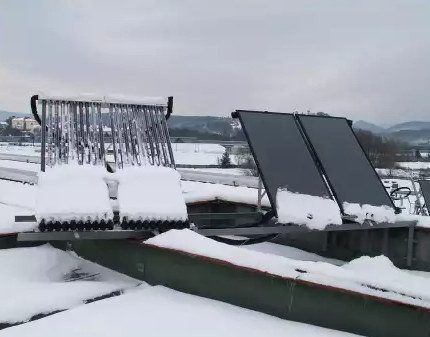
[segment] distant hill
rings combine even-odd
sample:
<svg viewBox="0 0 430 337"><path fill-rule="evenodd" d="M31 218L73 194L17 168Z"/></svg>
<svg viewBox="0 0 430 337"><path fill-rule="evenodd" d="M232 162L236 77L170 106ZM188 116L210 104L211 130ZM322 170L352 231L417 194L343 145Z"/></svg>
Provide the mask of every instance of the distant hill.
<svg viewBox="0 0 430 337"><path fill-rule="evenodd" d="M406 122L398 124L397 124L387 129L387 132L391 133L400 131L411 130L430 130L430 122L418 121L408 121L410 122Z"/></svg>
<svg viewBox="0 0 430 337"><path fill-rule="evenodd" d="M430 122L420 121L410 121L396 124L388 128L384 128L377 125L360 120L354 123L353 126L355 129L359 129L372 132L377 135L383 136L397 141L409 143L414 145L423 144L430 144Z"/></svg>
<svg viewBox="0 0 430 337"><path fill-rule="evenodd" d="M239 123L237 120L227 117L201 116L188 116L172 115L168 121L168 123L171 135L182 136L194 134L195 137L212 139L216 138L223 139L232 139L236 137L240 129Z"/></svg>
<svg viewBox="0 0 430 337"><path fill-rule="evenodd" d="M205 132L222 133L233 128L237 128L239 122L228 117L201 116L188 116L172 115L168 122L170 128L178 128L197 129Z"/></svg>
<svg viewBox="0 0 430 337"><path fill-rule="evenodd" d="M387 133L386 136L392 139L403 142L408 143L415 145L426 144L430 144L430 129L424 129L420 130L400 130L392 132Z"/></svg>
<svg viewBox="0 0 430 337"><path fill-rule="evenodd" d="M235 119L227 117L201 116L190 116L172 115L168 122L171 136L178 137L195 137L199 139L239 140L243 140L244 138L241 132L239 122ZM361 120L359 120L353 123L353 128L372 132L372 133L393 139L399 141L414 144L430 144L430 122L420 121L410 121L397 124L387 128ZM19 117L30 116L28 113L16 112L12 112L0 110L0 121L4 121L11 116L15 116ZM109 117L106 114L104 121L104 125L110 125Z"/></svg>
<svg viewBox="0 0 430 337"><path fill-rule="evenodd" d="M353 123L353 127L356 129L360 129L362 130L369 131L375 134L382 134L386 132L387 130L384 128L374 124L361 120L360 120Z"/></svg>
<svg viewBox="0 0 430 337"><path fill-rule="evenodd" d="M17 117L21 117L30 116L29 114L16 112L10 112L8 111L0 110L0 121L4 121L8 118L13 116Z"/></svg>

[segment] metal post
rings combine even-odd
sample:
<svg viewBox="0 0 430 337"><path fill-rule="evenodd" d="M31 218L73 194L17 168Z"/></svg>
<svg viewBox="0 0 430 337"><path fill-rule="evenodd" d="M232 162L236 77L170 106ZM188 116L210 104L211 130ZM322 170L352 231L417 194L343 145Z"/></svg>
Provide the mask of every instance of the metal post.
<svg viewBox="0 0 430 337"><path fill-rule="evenodd" d="M79 164L84 164L85 152L85 141L84 122L84 103L82 102L80 103L79 104L79 127L80 129L78 143L80 147L80 155L81 157L79 161Z"/></svg>
<svg viewBox="0 0 430 337"><path fill-rule="evenodd" d="M104 139L103 128L103 124L101 112L101 104L97 104L96 106L98 118L99 137L100 141L99 155L99 159L102 160L103 164L106 165L105 150ZM115 160L116 162L116 157L115 150L114 148L114 154ZM113 138L113 128L111 131Z"/></svg>
<svg viewBox="0 0 430 337"><path fill-rule="evenodd" d="M145 122L145 131L150 150L151 158L151 164L153 165L158 164L160 163L155 161L156 156L158 159L158 152L156 155L156 151L154 145L154 139L152 131L152 126L148 119L147 112L148 111L146 107L143 107L142 112L143 110L143 115L142 115Z"/></svg>
<svg viewBox="0 0 430 337"><path fill-rule="evenodd" d="M154 117L153 112L151 107L149 107L145 110L147 111L150 123L150 128L152 132L153 138L155 145L156 150L158 159L158 163L159 165L163 165L162 154L160 148L160 142L157 131L155 118Z"/></svg>
<svg viewBox="0 0 430 337"><path fill-rule="evenodd" d="M153 158L152 149L149 144L148 135L148 128L145 117L144 116L145 112L144 107L140 106L137 111L137 115L140 127L140 136L145 156L145 161L152 165L154 164Z"/></svg>
<svg viewBox="0 0 430 337"><path fill-rule="evenodd" d="M409 226L408 233L407 246L407 250L406 263L407 267L411 267L412 265L413 257L414 237L414 233L416 222L411 222L411 225Z"/></svg>
<svg viewBox="0 0 430 337"><path fill-rule="evenodd" d="M163 112L164 108L162 107L156 107L155 111L156 127L158 131L161 141L162 150L165 163L165 166L171 167L171 158L168 147L169 140L166 134L165 133L164 124L163 126L164 114Z"/></svg>
<svg viewBox="0 0 430 337"><path fill-rule="evenodd" d="M45 159L46 153L45 147L46 145L46 101L42 100L42 110L41 127L42 125L41 132L41 171L45 173L45 166L46 166L45 162L46 158Z"/></svg>
<svg viewBox="0 0 430 337"><path fill-rule="evenodd" d="M173 153L171 143L169 132L167 125L167 122L163 113L162 111L161 113L161 119L162 129L163 129L167 145L167 147L170 159L170 166L174 168L175 168L175 162Z"/></svg>
<svg viewBox="0 0 430 337"><path fill-rule="evenodd" d="M261 206L263 194L262 193L262 188L263 186L261 177L259 174L258 179L258 193L257 210L260 211L261 211L262 206Z"/></svg>
<svg viewBox="0 0 430 337"><path fill-rule="evenodd" d="M118 161L119 159L117 153L116 139L115 116L115 109L113 104L110 104L109 109L111 124L111 133L114 158L115 163L117 167L119 167L119 163Z"/></svg>
<svg viewBox="0 0 430 337"><path fill-rule="evenodd" d="M382 242L381 249L381 253L386 256L388 256L389 252L389 228L387 228L382 230L383 232Z"/></svg>

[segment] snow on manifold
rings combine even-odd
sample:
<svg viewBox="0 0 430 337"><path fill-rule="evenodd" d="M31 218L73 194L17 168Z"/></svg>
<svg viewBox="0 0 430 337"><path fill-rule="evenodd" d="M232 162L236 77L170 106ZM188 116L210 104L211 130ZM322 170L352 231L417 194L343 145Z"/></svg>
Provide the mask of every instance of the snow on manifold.
<svg viewBox="0 0 430 337"><path fill-rule="evenodd" d="M175 169L164 167L159 167L149 166L147 167L129 167L117 172L117 177L119 182L118 191L118 198L120 214L128 219L183 221L187 220L187 209L181 187L180 175Z"/></svg>
<svg viewBox="0 0 430 337"><path fill-rule="evenodd" d="M100 166L89 166L73 164L67 165L60 165L39 173L38 184L36 194L36 205L35 209L36 217L39 222L43 219L51 220L52 219L63 221L78 220L82 220L113 219L113 213L109 197L108 188L104 178L107 173L104 167Z"/></svg>

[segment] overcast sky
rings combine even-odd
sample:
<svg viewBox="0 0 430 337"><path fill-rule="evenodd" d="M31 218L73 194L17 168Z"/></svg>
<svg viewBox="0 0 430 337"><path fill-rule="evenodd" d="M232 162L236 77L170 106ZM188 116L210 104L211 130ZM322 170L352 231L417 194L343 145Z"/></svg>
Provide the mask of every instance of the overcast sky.
<svg viewBox="0 0 430 337"><path fill-rule="evenodd" d="M29 97L38 91L70 93L121 94L139 96L175 96L175 113L193 115L214 115L227 116L232 110L245 108L286 112L312 110L385 124L409 120L430 120L430 0L379 1L375 0L255 1L250 0L140 1L119 0L49 1L0 0L0 110L29 112Z"/></svg>

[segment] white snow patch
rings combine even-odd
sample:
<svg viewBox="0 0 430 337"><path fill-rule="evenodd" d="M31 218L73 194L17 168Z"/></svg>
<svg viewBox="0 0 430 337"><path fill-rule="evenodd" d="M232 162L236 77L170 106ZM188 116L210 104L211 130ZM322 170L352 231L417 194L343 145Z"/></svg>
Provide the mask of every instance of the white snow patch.
<svg viewBox="0 0 430 337"><path fill-rule="evenodd" d="M197 172L198 173L203 172L207 173L211 173L227 175L242 176L246 176L246 173L247 169L237 168L191 168L186 170L192 170Z"/></svg>
<svg viewBox="0 0 430 337"><path fill-rule="evenodd" d="M118 197L120 214L131 219L168 220L187 220L187 210L181 188L180 175L177 171L171 168L163 167L147 166L149 167L129 167L117 172L117 176L119 181L118 192Z"/></svg>
<svg viewBox="0 0 430 337"><path fill-rule="evenodd" d="M63 221L73 220L100 219L111 219L113 214L109 198L108 189L104 177L107 173L104 167L71 164L48 168L46 172L41 172L39 175L38 186L36 194L36 217L39 221L42 219L59 219Z"/></svg>
<svg viewBox="0 0 430 337"><path fill-rule="evenodd" d="M430 228L430 216L425 216L410 214L401 213L401 214L396 215L396 220L399 221L416 221L416 226L419 227L426 228Z"/></svg>
<svg viewBox="0 0 430 337"><path fill-rule="evenodd" d="M416 170L423 170L430 169L430 162L421 162L417 161L419 162L398 162L397 165L402 168Z"/></svg>
<svg viewBox="0 0 430 337"><path fill-rule="evenodd" d="M313 336L327 337L356 336L354 335L302 323L289 321L221 302L179 292L160 286L155 287L139 288L120 296L78 307L46 318L3 330L1 334L5 337L57 337L60 331L62 337L90 336L95 337L115 336L132 337L140 337L144 335L155 337L206 337L233 336L261 337L268 334L273 337L288 336L315 337Z"/></svg>
<svg viewBox="0 0 430 337"><path fill-rule="evenodd" d="M28 210L12 206L7 205L0 203L0 234L16 233L35 229L37 227L37 223L33 222L27 222L15 223L15 215L33 215L33 212Z"/></svg>
<svg viewBox="0 0 430 337"><path fill-rule="evenodd" d="M221 155L225 152L225 147L219 144L205 143L172 143L172 148L174 152L189 153L200 153L202 154L207 153L205 154L210 153L214 154Z"/></svg>
<svg viewBox="0 0 430 337"><path fill-rule="evenodd" d="M0 160L0 168L7 168L23 170L37 172L40 170L40 164L33 163L22 161L18 161L12 160L6 159L8 160Z"/></svg>
<svg viewBox="0 0 430 337"><path fill-rule="evenodd" d="M328 225L341 225L342 221L338 205L332 199L296 193L291 192L285 189L278 189L276 199L278 219L279 223L292 223L300 225L304 225L311 229L323 230Z"/></svg>
<svg viewBox="0 0 430 337"><path fill-rule="evenodd" d="M7 322L12 323L26 321L36 314L45 313L66 309L82 304L84 300L93 298L125 288L134 287L138 282L127 277L114 276L110 274L104 279L102 267L93 269L91 263L54 248L48 245L38 247L6 249L0 251L0 322ZM69 281L65 280L72 271L80 271L90 274L97 273L98 279Z"/></svg>
<svg viewBox="0 0 430 337"><path fill-rule="evenodd" d="M0 153L11 154L27 155L40 157L40 146L27 146L11 145L8 143L0 143Z"/></svg>
<svg viewBox="0 0 430 337"><path fill-rule="evenodd" d="M355 216L356 217L355 221L362 223L366 220L371 220L377 223L387 222L388 223L394 223L396 220L396 216L393 208L388 206L374 206L366 204L360 205L360 204L344 202L343 204L344 212L349 215Z"/></svg>
<svg viewBox="0 0 430 337"><path fill-rule="evenodd" d="M35 187L32 185L2 180L0 180L0 234L11 233L15 233L34 229L38 225L34 222L20 223L15 223L15 215L34 215L35 199Z"/></svg>
<svg viewBox="0 0 430 337"><path fill-rule="evenodd" d="M239 266L253 269L288 278L300 279L314 283L374 296L423 307L430 308L430 291L427 278L417 276L399 269L388 263L385 257L367 258L362 258L357 261L353 261L345 266L336 266L329 263L322 262L300 261L275 255L256 252L239 247L226 245L204 237L190 230L172 230L145 241L148 244L220 260ZM375 273L379 274L375 278Z"/></svg>
<svg viewBox="0 0 430 337"><path fill-rule="evenodd" d="M20 208L34 212L35 206L35 195L36 187L33 185L10 181L2 180L0 178L0 204L3 204Z"/></svg>

